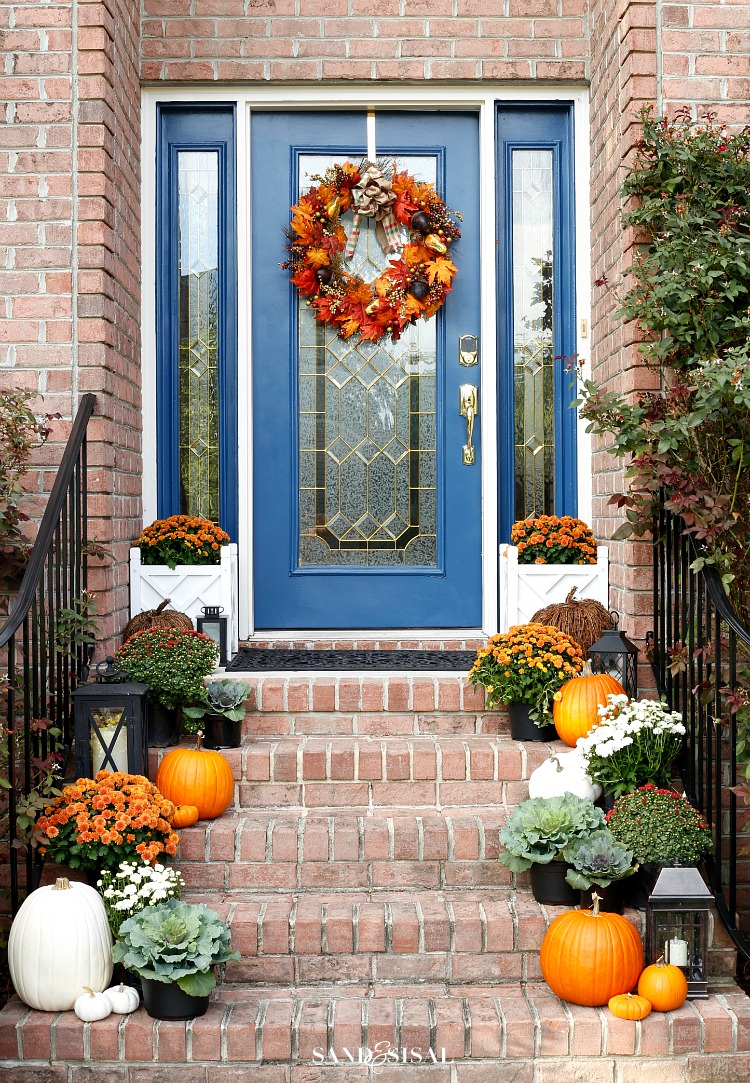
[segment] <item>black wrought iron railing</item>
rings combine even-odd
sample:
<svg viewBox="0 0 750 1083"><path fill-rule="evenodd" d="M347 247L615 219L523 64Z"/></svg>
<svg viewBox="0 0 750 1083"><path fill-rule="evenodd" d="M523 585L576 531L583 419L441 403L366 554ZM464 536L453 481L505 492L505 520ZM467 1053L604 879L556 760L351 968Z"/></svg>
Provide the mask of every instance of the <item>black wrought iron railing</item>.
<svg viewBox="0 0 750 1083"><path fill-rule="evenodd" d="M64 764L72 743L72 694L86 664L86 648L70 619L87 595L87 428L96 400L92 394L83 395L18 592L11 601L10 614L0 629L0 721L4 725L0 751L0 774L5 780L0 796L0 843L7 856L5 889L9 894L10 911L14 914L26 893L37 885L40 865L37 855L25 840L29 802L43 795L43 785L51 763Z"/></svg>
<svg viewBox="0 0 750 1083"><path fill-rule="evenodd" d="M692 535L685 532L682 519L664 511L657 525L654 552L654 607L656 626L653 662L659 688L672 709L682 712L687 730L681 766L686 794L711 825L714 849L707 866L717 908L737 948L746 960L750 960L750 916L748 863L740 851L750 846L750 837L746 837L747 810L732 789L744 780L744 764L738 760L738 718L750 687L750 631L731 608L720 577L713 565L704 565Z"/></svg>

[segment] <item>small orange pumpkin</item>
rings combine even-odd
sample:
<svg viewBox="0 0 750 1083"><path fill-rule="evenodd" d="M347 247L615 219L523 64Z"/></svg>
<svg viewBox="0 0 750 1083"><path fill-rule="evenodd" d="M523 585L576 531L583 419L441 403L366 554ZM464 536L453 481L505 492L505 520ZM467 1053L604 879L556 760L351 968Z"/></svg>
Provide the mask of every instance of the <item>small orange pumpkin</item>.
<svg viewBox="0 0 750 1083"><path fill-rule="evenodd" d="M571 910L558 916L549 927L541 944L540 963L543 977L554 993L563 1000L580 1005L594 1007L606 1005L612 997L632 990L643 968L643 946L639 935L632 924L620 915L598 911L600 897L595 891L592 895L594 901L593 910Z"/></svg>
<svg viewBox="0 0 750 1083"><path fill-rule="evenodd" d="M202 733L198 732L195 749L175 748L164 757L157 771L156 786L165 797L176 805L186 804L195 806L198 810L198 819L210 819L220 816L228 807L234 797L234 781L231 767L228 762L220 753L201 747Z"/></svg>
<svg viewBox="0 0 750 1083"><path fill-rule="evenodd" d="M608 1007L612 1014L619 1018L634 1021L642 1020L651 1012L652 1006L649 1000L642 996L629 993L619 994L609 999Z"/></svg>
<svg viewBox="0 0 750 1083"><path fill-rule="evenodd" d="M579 738L585 735L599 723L598 707L607 704L607 697L611 694L625 694L625 690L619 682L608 674L593 674L590 661L586 661L581 674L568 680L555 695L553 702L553 719L558 735L562 741L573 748Z"/></svg>
<svg viewBox="0 0 750 1083"><path fill-rule="evenodd" d="M172 826L178 829L194 825L198 821L199 815L199 809L194 805L183 804L176 807L175 812L172 818Z"/></svg>
<svg viewBox="0 0 750 1083"><path fill-rule="evenodd" d="M651 1003L653 1009L658 1012L664 1012L678 1009L687 999L688 987L686 977L680 968L672 964L666 963L661 956L657 962L644 969L638 982L638 994L648 999Z"/></svg>

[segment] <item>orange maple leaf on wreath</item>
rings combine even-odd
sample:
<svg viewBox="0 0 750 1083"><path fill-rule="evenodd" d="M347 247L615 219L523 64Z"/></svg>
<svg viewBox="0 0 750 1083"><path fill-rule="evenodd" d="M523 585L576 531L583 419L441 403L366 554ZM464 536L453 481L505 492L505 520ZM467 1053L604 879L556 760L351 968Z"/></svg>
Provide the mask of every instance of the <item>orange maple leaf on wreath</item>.
<svg viewBox="0 0 750 1083"><path fill-rule="evenodd" d="M431 285L437 281L442 285L450 285L452 277L457 273L457 268L451 261L443 257L439 257L429 262L426 269L426 274Z"/></svg>

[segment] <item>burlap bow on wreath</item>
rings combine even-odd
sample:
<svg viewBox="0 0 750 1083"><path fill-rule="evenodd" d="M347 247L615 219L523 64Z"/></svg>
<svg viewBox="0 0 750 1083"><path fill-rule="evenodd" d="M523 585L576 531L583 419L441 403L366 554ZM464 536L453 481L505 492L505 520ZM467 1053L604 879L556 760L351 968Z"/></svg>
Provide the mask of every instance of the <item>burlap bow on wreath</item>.
<svg viewBox="0 0 750 1083"><path fill-rule="evenodd" d="M401 229L392 209L397 197L392 187L390 179L375 165L369 164L357 185L352 190L352 196L356 209L344 256L348 261L353 258L360 232L362 217L374 218L376 225L376 237L384 251L398 253L402 248Z"/></svg>

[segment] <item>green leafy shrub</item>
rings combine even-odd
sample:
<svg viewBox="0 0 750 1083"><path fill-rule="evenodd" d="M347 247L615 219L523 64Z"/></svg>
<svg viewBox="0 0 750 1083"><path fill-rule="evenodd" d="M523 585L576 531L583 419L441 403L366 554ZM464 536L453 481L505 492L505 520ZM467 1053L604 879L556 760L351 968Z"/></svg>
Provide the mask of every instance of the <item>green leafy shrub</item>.
<svg viewBox="0 0 750 1083"><path fill-rule="evenodd" d="M659 389L641 392L633 398L599 388L593 380L584 380L580 411L596 434L608 436L612 452L627 459L630 490L612 499L625 510L626 521L614 537L641 536L651 528L654 512L661 504L682 517L688 531L707 548L705 559L717 565L736 607L747 611L750 569L750 376L750 129L732 133L709 116L696 125L686 109L668 121L644 110L642 138L621 192L627 204L622 218L642 242L629 273L631 286L620 299L620 315L635 322L645 338L640 348L646 366L659 373ZM610 288L605 278L596 283Z"/></svg>
<svg viewBox="0 0 750 1083"><path fill-rule="evenodd" d="M33 451L43 445L51 433L48 422L60 414L48 415L39 420L27 404L37 396L29 390L9 389L0 394L0 586L11 587L27 563L28 545L20 530L20 524L29 518L20 507L22 496L21 479L26 471Z"/></svg>

